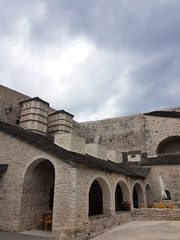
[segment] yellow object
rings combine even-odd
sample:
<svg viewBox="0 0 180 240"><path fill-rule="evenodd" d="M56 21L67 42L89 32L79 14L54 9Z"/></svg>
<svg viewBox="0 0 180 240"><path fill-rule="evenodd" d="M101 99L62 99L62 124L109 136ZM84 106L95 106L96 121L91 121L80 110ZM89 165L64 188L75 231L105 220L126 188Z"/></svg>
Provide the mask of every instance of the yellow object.
<svg viewBox="0 0 180 240"><path fill-rule="evenodd" d="M144 204L142 203L140 203L139 207L141 208L145 208Z"/></svg>
<svg viewBox="0 0 180 240"><path fill-rule="evenodd" d="M168 207L172 209L179 209L178 206L177 208L171 200L168 204Z"/></svg>
<svg viewBox="0 0 180 240"><path fill-rule="evenodd" d="M43 218L39 218L39 217L38 215L36 221L35 230L36 230L40 222L41 224L43 222Z"/></svg>
<svg viewBox="0 0 180 240"><path fill-rule="evenodd" d="M163 201L161 201L160 203L159 201L158 208L166 208L166 207Z"/></svg>
<svg viewBox="0 0 180 240"><path fill-rule="evenodd" d="M154 207L153 206L153 203L149 201L147 203L147 207L150 208Z"/></svg>
<svg viewBox="0 0 180 240"><path fill-rule="evenodd" d="M47 233L47 228L48 224L52 224L52 215L47 215L44 219L44 229Z"/></svg>
<svg viewBox="0 0 180 240"><path fill-rule="evenodd" d="M158 208L159 203L158 205L158 203L154 203L152 207L153 208Z"/></svg>
<svg viewBox="0 0 180 240"><path fill-rule="evenodd" d="M46 214L52 214L52 212L53 211L50 210L46 211Z"/></svg>

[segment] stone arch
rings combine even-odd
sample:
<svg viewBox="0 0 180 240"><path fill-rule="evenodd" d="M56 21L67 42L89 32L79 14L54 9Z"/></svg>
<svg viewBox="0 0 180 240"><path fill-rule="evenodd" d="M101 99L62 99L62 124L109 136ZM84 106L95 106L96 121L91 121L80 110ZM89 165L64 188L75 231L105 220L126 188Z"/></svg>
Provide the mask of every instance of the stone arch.
<svg viewBox="0 0 180 240"><path fill-rule="evenodd" d="M90 185L88 193L89 199L89 216L103 214L109 214L111 211L111 194L109 186L106 180L101 177L97 177L91 181L91 185ZM94 203L97 201L98 202L98 206Z"/></svg>
<svg viewBox="0 0 180 240"><path fill-rule="evenodd" d="M39 155L30 159L26 165L23 172L22 173L22 177L24 180L25 174L27 178L27 174L31 174L33 170L38 164L44 160L47 160L51 162L54 167L55 171L56 169L56 161L54 161L54 159L49 156L48 155L48 159L46 154L45 154L39 154ZM32 169L31 171L29 170Z"/></svg>
<svg viewBox="0 0 180 240"><path fill-rule="evenodd" d="M130 203L130 193L127 183L123 180L119 180L117 184L116 183L115 194L115 209L116 213L118 211L124 210L123 206L122 208L122 203L126 202Z"/></svg>
<svg viewBox="0 0 180 240"><path fill-rule="evenodd" d="M161 141L158 146L156 151L157 155L162 154L167 154L180 153L180 136L173 136L169 137Z"/></svg>
<svg viewBox="0 0 180 240"><path fill-rule="evenodd" d="M133 190L133 207L135 208L139 208L140 204L140 203L144 204L143 189L140 183L136 182L134 185Z"/></svg>
<svg viewBox="0 0 180 240"><path fill-rule="evenodd" d="M19 230L33 229L36 221L36 217L44 214L48 210L52 210L53 206L55 177L55 169L53 164L50 160L44 159L37 159L30 164L26 170L24 175L24 179L22 193L21 204L20 215L19 226Z"/></svg>
<svg viewBox="0 0 180 240"><path fill-rule="evenodd" d="M150 202L152 202L153 198L152 197L152 192L149 184L146 184L146 197L147 203Z"/></svg>

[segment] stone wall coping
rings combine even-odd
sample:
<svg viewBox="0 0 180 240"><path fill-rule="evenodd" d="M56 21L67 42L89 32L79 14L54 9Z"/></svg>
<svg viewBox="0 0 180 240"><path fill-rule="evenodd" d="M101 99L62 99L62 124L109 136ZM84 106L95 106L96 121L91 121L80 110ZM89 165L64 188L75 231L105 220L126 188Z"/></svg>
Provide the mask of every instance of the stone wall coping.
<svg viewBox="0 0 180 240"><path fill-rule="evenodd" d="M73 118L75 116L69 113L64 110L58 110L54 112L49 114L49 116L52 116L57 114L62 113L66 114L72 117Z"/></svg>
<svg viewBox="0 0 180 240"><path fill-rule="evenodd" d="M49 107L49 103L43 100L38 97L33 97L35 98L31 98L20 102L21 104L33 101L36 101L41 102L45 104Z"/></svg>
<svg viewBox="0 0 180 240"><path fill-rule="evenodd" d="M143 114L145 115L158 117L173 118L180 118L180 112L178 111L151 111L153 112L145 113Z"/></svg>

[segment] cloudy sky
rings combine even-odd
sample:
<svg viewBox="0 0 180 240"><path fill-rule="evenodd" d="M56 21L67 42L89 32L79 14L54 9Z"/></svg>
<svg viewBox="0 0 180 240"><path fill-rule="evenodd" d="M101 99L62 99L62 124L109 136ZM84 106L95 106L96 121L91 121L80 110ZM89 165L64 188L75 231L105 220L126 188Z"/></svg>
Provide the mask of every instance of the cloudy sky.
<svg viewBox="0 0 180 240"><path fill-rule="evenodd" d="M180 105L180 0L174 0L54 0L0 0L0 84L7 86L32 97L38 96L44 100L49 102L51 106L57 109L63 109L75 115L75 120L79 121L94 120L127 115L168 107Z"/></svg>

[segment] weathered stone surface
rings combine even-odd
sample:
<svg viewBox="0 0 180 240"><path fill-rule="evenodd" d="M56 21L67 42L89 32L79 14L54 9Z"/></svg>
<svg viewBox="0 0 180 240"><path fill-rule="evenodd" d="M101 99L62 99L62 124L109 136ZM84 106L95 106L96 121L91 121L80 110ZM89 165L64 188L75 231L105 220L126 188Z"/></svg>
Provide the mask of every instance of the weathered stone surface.
<svg viewBox="0 0 180 240"><path fill-rule="evenodd" d="M180 203L180 135L179 112L180 108L168 109L147 114L142 114L90 122L78 123L72 120L73 115L62 110L58 111L50 108L48 103L42 101L40 106L33 102L26 109L26 105L21 109L19 102L26 100L28 104L33 99L0 85L0 164L7 164L8 168L1 174L0 185L0 230L9 231L17 231L30 229L35 226L36 216L44 213L49 207L52 188L54 184L53 219L52 234L55 240L76 239L85 240L120 224L133 220L174 220L179 219L180 214L178 210L163 209L163 210L145 208L136 210L133 206L147 205L147 201L158 202L162 200L162 192L167 190L170 194L173 201L178 207ZM90 192L93 182L97 182L102 192L102 209L103 214L89 217ZM132 212L117 212L117 189L122 192L121 201L130 203ZM53 132L55 129L57 134L70 128L72 133L48 136L47 124ZM22 110L21 126L17 126L21 111ZM32 132L35 129L41 131L44 135ZM25 129L29 127L24 125L31 125L31 131ZM90 148L85 149L84 143ZM39 123L44 123L45 129Z"/></svg>

